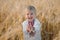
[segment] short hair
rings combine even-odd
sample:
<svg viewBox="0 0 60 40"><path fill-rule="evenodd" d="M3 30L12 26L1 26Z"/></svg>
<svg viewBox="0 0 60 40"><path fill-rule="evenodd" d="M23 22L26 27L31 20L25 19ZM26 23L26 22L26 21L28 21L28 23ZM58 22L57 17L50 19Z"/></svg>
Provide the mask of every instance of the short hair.
<svg viewBox="0 0 60 40"><path fill-rule="evenodd" d="M36 14L36 8L35 7L30 5L31 6L27 6L27 9L31 11Z"/></svg>

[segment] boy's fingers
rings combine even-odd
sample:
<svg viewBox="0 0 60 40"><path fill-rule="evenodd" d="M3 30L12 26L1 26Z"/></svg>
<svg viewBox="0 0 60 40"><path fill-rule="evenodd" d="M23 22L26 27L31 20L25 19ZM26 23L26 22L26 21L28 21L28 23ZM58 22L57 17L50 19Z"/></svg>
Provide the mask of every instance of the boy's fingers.
<svg viewBox="0 0 60 40"><path fill-rule="evenodd" d="M30 28L32 26L30 22Z"/></svg>
<svg viewBox="0 0 60 40"><path fill-rule="evenodd" d="M28 24L28 28L30 25L31 24Z"/></svg>

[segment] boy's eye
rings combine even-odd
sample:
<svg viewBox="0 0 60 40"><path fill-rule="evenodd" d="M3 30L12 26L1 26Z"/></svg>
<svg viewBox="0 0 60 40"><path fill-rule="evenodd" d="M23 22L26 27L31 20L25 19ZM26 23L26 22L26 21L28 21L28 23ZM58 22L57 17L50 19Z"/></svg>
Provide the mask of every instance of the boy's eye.
<svg viewBox="0 0 60 40"><path fill-rule="evenodd" d="M33 15L33 13L27 13L27 15Z"/></svg>
<svg viewBox="0 0 60 40"><path fill-rule="evenodd" d="M30 14L33 15L33 13Z"/></svg>
<svg viewBox="0 0 60 40"><path fill-rule="evenodd" d="M29 13L26 14L29 15Z"/></svg>

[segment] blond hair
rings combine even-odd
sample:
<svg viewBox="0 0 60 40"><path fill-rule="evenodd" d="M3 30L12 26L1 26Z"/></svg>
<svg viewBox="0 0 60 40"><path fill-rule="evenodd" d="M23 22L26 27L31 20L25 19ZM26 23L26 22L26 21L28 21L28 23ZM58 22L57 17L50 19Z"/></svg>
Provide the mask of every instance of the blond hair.
<svg viewBox="0 0 60 40"><path fill-rule="evenodd" d="M30 5L31 6L27 6L27 9L31 11L32 13L36 14L36 8L35 7Z"/></svg>

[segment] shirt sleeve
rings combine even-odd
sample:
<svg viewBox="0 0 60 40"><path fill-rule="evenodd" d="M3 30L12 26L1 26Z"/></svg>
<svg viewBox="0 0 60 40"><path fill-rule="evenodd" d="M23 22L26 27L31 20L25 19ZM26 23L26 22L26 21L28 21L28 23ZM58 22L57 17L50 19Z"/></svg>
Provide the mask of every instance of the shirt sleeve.
<svg viewBox="0 0 60 40"><path fill-rule="evenodd" d="M26 22L23 22L22 25L23 28L23 32L26 31Z"/></svg>
<svg viewBox="0 0 60 40"><path fill-rule="evenodd" d="M37 23L33 26L35 27L35 31L38 32L36 34L38 35L36 35L38 39L41 40L41 28L42 24L38 21L34 22ZM38 37L39 37L40 38L38 38Z"/></svg>
<svg viewBox="0 0 60 40"><path fill-rule="evenodd" d="M36 31L37 30L41 30L41 23L37 23L35 26Z"/></svg>

